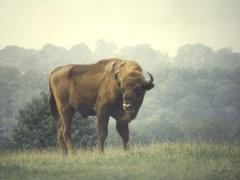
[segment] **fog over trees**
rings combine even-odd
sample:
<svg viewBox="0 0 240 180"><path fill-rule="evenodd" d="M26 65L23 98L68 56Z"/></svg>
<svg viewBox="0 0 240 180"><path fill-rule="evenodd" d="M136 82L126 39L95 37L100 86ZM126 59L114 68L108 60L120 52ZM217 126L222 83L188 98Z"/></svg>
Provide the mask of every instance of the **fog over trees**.
<svg viewBox="0 0 240 180"><path fill-rule="evenodd" d="M25 107L35 98L40 97L41 92L48 92L48 73L54 68L61 65L70 64L84 64L93 63L101 59L114 57L130 59L136 60L143 68L146 74L147 70L152 73L154 77L155 88L146 93L145 99L137 118L130 124L131 132L131 141L137 143L150 143L154 141L160 142L184 140L226 142L240 142L240 53L235 52L230 48L225 48L215 51L209 47L202 44L190 44L179 47L175 57L170 57L168 54L152 48L149 44L142 44L134 46L119 47L113 43L101 39L96 44L95 50L90 49L85 43L79 43L68 49L51 44L44 45L40 50L30 49L14 46L8 46L0 50L0 146L2 146L11 140L14 129L18 124L19 110ZM118 143L118 136L115 130L115 122L111 120L109 128L110 133L107 140L113 143Z"/></svg>

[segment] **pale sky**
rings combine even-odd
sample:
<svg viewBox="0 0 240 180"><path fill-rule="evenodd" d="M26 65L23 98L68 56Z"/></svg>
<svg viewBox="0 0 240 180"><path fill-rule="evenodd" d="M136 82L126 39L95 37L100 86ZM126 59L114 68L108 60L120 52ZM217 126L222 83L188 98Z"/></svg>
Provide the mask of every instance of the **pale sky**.
<svg viewBox="0 0 240 180"><path fill-rule="evenodd" d="M86 43L89 47L93 49L97 40L103 38L107 41L114 42L118 47L127 46L131 46L144 43L150 44L155 49L174 55L179 47L186 44L202 43L213 48L214 50L225 47L233 47L234 51L240 52L240 0L84 0L0 0L0 48L10 45L16 45L27 48L34 48L38 49L47 43L51 43L68 48L78 43Z"/></svg>

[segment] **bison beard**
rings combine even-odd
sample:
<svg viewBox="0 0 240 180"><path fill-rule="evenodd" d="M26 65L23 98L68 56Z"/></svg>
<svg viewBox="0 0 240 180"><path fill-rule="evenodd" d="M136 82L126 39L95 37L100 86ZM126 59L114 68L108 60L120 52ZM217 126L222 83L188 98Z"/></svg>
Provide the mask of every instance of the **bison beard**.
<svg viewBox="0 0 240 180"><path fill-rule="evenodd" d="M49 76L50 96L50 102L53 115L58 119L57 135L58 141L64 153L68 153L69 150L74 152L74 149L70 141L71 139L71 121L75 112L79 112L84 117L97 115L97 126L98 142L100 151L104 152L104 143L108 133L108 125L109 117L111 116L116 119L116 128L123 141L123 146L124 150L128 149L129 134L128 123L136 117L139 109L142 104L144 96L146 91L151 89L154 87L152 74L148 73L150 77L149 82L144 78L141 67L134 61L130 61L118 59L109 59L105 60L101 60L95 64L85 65L70 65L59 67L52 71Z"/></svg>

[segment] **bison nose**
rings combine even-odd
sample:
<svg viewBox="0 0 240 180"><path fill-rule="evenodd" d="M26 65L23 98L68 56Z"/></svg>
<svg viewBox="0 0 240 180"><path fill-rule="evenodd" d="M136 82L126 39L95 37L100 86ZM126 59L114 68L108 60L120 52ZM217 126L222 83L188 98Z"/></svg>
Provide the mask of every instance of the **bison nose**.
<svg viewBox="0 0 240 180"><path fill-rule="evenodd" d="M127 111L132 111L133 109L131 104L127 103L123 103L123 109Z"/></svg>

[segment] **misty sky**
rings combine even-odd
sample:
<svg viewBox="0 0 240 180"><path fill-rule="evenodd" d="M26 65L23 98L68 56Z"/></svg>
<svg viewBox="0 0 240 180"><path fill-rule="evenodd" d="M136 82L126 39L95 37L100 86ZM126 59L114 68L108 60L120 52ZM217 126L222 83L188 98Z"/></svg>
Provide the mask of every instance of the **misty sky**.
<svg viewBox="0 0 240 180"><path fill-rule="evenodd" d="M95 44L98 39L103 38L108 41L116 43L119 46L134 45L144 43L150 44L153 48L158 49L163 52L167 52L171 55L175 54L178 47L185 44L202 43L216 49L224 47L233 47L235 51L240 51L240 0L84 0L0 0L0 48L9 45L16 45L28 48L41 48L45 43L50 43L68 48L78 43L85 43L93 49Z"/></svg>

